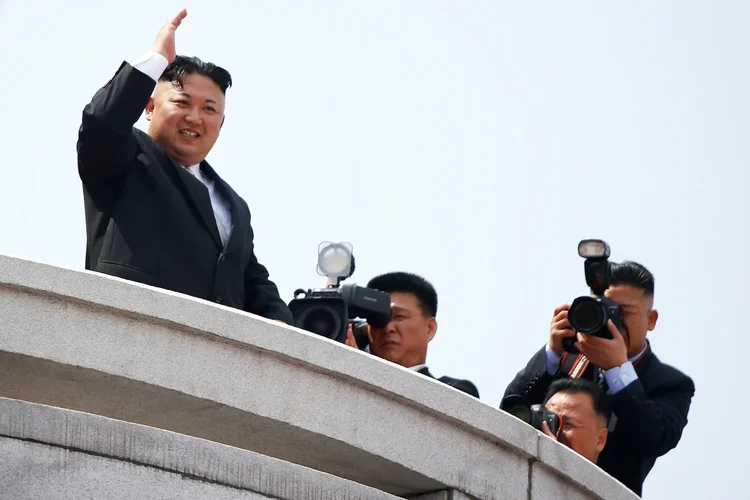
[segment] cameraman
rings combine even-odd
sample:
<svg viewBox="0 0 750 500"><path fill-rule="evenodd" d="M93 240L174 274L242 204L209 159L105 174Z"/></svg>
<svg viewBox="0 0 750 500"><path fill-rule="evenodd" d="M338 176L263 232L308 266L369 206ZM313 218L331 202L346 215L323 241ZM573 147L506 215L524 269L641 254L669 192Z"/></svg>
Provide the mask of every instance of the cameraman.
<svg viewBox="0 0 750 500"><path fill-rule="evenodd" d="M567 315L570 304L559 306L554 312L549 341L546 346L539 350L508 386L505 394L522 394L531 404L540 403L552 382L571 373L570 360L579 361L576 355L564 353L563 338L576 336L577 341L575 345L591 364L581 374L594 380L612 396L613 413L608 441L598 460L598 466L641 496L643 482L658 458L677 446L687 422L688 411L695 389L693 381L680 371L660 361L652 351L646 336L656 325L658 314L654 307L654 277L648 270L638 263L627 261L611 265L610 285L604 295L621 307L624 325L622 333L617 330L612 322L607 323L613 339L588 336L572 331Z"/></svg>
<svg viewBox="0 0 750 500"><path fill-rule="evenodd" d="M544 405L546 409L556 414L561 420L561 428L558 439L552 434L545 420L542 424L543 432L548 436L557 440L593 463L597 463L597 460L607 441L608 431L607 427L611 412L611 403L608 396L594 383L585 379L564 378L555 381L551 385L545 399Z"/></svg>
<svg viewBox="0 0 750 500"><path fill-rule="evenodd" d="M393 272L374 277L366 286L390 294L392 315L391 321L384 327L379 328L370 326L369 330L371 354L410 369L430 378L434 378L426 365L427 345L434 337L437 330L436 316L438 299L436 291L432 285L423 278L414 274L402 272ZM473 396L479 398L478 388L470 381L444 376L437 380ZM346 344L356 348L356 343L349 327Z"/></svg>

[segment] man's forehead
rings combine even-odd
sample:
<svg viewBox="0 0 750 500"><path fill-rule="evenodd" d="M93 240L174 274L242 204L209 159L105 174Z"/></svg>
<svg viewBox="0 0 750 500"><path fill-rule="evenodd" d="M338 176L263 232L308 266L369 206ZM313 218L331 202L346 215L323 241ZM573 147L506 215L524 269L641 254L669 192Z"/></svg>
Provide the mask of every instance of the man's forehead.
<svg viewBox="0 0 750 500"><path fill-rule="evenodd" d="M593 399L590 394L581 392L573 393L559 392L552 395L548 401L547 406L556 408L559 411L578 413L583 415L593 410Z"/></svg>
<svg viewBox="0 0 750 500"><path fill-rule="evenodd" d="M637 306L645 297L645 291L637 287L629 285L616 285L608 288L605 292L605 296L615 301L622 306Z"/></svg>
<svg viewBox="0 0 750 500"><path fill-rule="evenodd" d="M418 307L418 300L415 295L410 293L404 292L392 292L390 295L391 301L391 305L392 309L401 310L405 312L411 311Z"/></svg>
<svg viewBox="0 0 750 500"><path fill-rule="evenodd" d="M403 306L393 302L391 304L391 308L393 313L407 313L412 312L412 309Z"/></svg>
<svg viewBox="0 0 750 500"><path fill-rule="evenodd" d="M202 75L188 74L183 77L182 85L169 81L159 81L156 88L156 92L171 96L182 96L191 99L210 100L219 103L223 103L225 99L224 94L218 84L209 78Z"/></svg>

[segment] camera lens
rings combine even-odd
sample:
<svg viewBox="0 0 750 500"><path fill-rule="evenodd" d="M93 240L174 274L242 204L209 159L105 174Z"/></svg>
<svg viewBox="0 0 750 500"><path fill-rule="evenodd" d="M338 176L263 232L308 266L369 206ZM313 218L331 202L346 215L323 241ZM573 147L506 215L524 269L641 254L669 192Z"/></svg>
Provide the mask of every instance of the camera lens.
<svg viewBox="0 0 750 500"><path fill-rule="evenodd" d="M568 317L573 329L582 333L586 333L597 330L606 320L602 306L596 299L588 297L581 297L571 306Z"/></svg>
<svg viewBox="0 0 750 500"><path fill-rule="evenodd" d="M518 405L520 406L515 406L507 409L506 411L512 415L527 423L531 422L531 413L529 407Z"/></svg>
<svg viewBox="0 0 750 500"><path fill-rule="evenodd" d="M531 422L532 415L531 408L527 401L521 395L512 394L505 397L501 402L500 409L527 423Z"/></svg>
<svg viewBox="0 0 750 500"><path fill-rule="evenodd" d="M300 322L300 328L328 338L333 338L338 332L341 327L340 320L334 310L324 307L320 307L308 310Z"/></svg>

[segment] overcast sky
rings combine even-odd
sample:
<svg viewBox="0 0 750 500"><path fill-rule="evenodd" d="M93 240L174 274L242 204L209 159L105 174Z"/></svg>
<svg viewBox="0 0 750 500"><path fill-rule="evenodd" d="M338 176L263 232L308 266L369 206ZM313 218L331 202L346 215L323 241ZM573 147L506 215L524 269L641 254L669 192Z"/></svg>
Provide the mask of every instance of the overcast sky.
<svg viewBox="0 0 750 500"><path fill-rule="evenodd" d="M37 2L6 0L0 4L0 47L4 47L0 94L4 101L0 194L0 253L83 269L85 242L82 191L76 168L75 146L82 108L125 59L132 60L150 48L160 26L183 6L189 13L177 35L177 51L226 66L236 83L228 92L226 124L208 162L249 202L259 255L287 301L297 287L319 287L326 281L315 273L317 245L323 240L352 242L358 267L351 281L364 285L375 274L397 270L417 272L433 282L439 292L438 332L427 355L432 374L468 378L477 384L483 401L496 408L509 381L547 339L553 307L588 292L576 246L582 238L605 238L615 258L641 261L655 273L659 323L650 336L655 354L693 377L698 388L680 446L658 461L643 487L646 498L737 498L743 494L748 463L747 397L727 388L742 385L750 342L747 330L747 278L748 151L750 3L743 1L561 1L531 2L410 0L330 1Z"/></svg>

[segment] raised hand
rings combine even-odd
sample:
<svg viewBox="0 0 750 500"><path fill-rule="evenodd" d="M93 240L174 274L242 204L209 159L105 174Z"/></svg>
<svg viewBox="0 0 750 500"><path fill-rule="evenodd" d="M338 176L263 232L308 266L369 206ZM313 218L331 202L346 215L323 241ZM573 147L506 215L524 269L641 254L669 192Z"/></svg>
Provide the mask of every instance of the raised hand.
<svg viewBox="0 0 750 500"><path fill-rule="evenodd" d="M345 345L358 349L358 347L357 343L353 334L353 328L351 324L349 324L347 328L346 336Z"/></svg>
<svg viewBox="0 0 750 500"><path fill-rule="evenodd" d="M572 329L568 317L568 310L571 304L565 304L557 307L554 312L553 318L551 323L549 345L553 353L559 357L564 354L563 339L567 337L574 337L575 333Z"/></svg>
<svg viewBox="0 0 750 500"><path fill-rule="evenodd" d="M607 339L591 335L587 335L577 334L578 341L575 346L597 367L606 370L623 365L628 361L627 348L623 335L617 329L612 321L608 320L607 326L613 338Z"/></svg>
<svg viewBox="0 0 750 500"><path fill-rule="evenodd" d="M161 28L156 38L156 40L152 48L153 52L160 54L166 58L169 63L172 63L176 57L175 40L175 31L180 25L182 21L187 15L186 9L183 9Z"/></svg>

